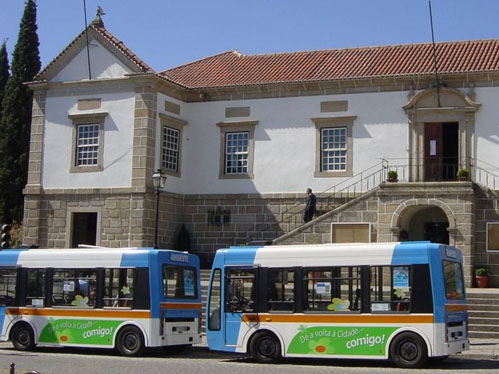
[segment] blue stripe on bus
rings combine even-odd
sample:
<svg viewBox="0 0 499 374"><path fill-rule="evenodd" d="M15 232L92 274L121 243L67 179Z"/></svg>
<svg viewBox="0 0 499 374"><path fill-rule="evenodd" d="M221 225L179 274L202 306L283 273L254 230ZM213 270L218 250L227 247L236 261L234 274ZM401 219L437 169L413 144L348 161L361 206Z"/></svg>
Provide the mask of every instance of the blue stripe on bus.
<svg viewBox="0 0 499 374"><path fill-rule="evenodd" d="M2 267L9 266L14 266L18 264L18 261L19 255L24 251L20 250L1 250L0 253L0 262Z"/></svg>
<svg viewBox="0 0 499 374"><path fill-rule="evenodd" d="M149 267L149 256L151 252L150 250L145 250L143 251L137 251L133 253L124 253L122 256L120 266L123 267Z"/></svg>
<svg viewBox="0 0 499 374"><path fill-rule="evenodd" d="M395 246L393 251L392 260L392 265L422 264L428 263L428 255L427 246L430 242L404 242ZM428 244L426 245L421 245L423 244Z"/></svg>

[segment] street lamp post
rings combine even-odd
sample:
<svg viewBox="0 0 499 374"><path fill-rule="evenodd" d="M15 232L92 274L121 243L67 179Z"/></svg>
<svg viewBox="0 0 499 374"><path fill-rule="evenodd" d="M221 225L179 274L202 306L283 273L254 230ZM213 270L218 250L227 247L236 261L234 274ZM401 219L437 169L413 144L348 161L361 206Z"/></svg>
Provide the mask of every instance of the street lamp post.
<svg viewBox="0 0 499 374"><path fill-rule="evenodd" d="M167 176L161 171L163 170L159 169L152 175L152 181L156 196L156 208L155 225L154 244L154 248L157 249L158 247L158 231L159 209L159 201L161 190L165 187Z"/></svg>

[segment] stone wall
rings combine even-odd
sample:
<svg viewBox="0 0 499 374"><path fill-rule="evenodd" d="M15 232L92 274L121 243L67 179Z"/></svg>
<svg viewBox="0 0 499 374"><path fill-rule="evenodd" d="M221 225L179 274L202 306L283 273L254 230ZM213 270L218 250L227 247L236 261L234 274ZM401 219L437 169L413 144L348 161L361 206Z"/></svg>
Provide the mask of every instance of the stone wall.
<svg viewBox="0 0 499 374"><path fill-rule="evenodd" d="M489 286L495 287L499 287L499 252L487 252L486 234L487 222L499 222L499 193L496 191L484 191L478 187L475 188L476 192L475 235L474 265L486 265L489 270Z"/></svg>

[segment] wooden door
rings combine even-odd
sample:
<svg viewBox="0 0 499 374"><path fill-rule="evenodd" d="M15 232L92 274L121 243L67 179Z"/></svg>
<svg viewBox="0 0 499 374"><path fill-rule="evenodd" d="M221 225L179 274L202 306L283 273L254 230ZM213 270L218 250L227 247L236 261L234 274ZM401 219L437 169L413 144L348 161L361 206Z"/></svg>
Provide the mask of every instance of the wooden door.
<svg viewBox="0 0 499 374"><path fill-rule="evenodd" d="M424 140L424 156L425 174L424 181L437 181L442 179L442 158L443 154L442 135L442 123L425 123Z"/></svg>

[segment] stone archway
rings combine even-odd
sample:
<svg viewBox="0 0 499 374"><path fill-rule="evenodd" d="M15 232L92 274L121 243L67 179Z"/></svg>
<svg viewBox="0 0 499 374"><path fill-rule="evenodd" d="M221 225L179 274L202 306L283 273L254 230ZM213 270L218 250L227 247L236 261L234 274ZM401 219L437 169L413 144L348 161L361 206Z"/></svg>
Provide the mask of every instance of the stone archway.
<svg viewBox="0 0 499 374"><path fill-rule="evenodd" d="M428 223L439 224L446 223L445 228L448 234L448 245L455 245L456 219L449 206L442 201L437 199L410 199L400 204L392 215L390 226L393 241L397 241L407 232L409 240L427 240L421 232L421 218L416 218L422 215L427 217L423 223ZM416 222L418 233L415 232L416 228L413 228L411 233L407 229L414 220Z"/></svg>

